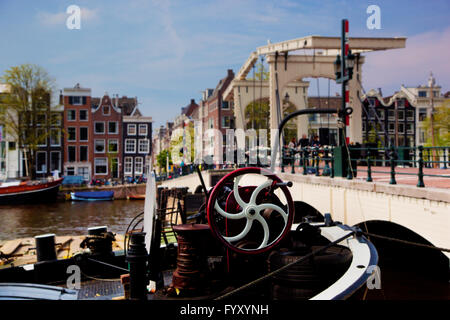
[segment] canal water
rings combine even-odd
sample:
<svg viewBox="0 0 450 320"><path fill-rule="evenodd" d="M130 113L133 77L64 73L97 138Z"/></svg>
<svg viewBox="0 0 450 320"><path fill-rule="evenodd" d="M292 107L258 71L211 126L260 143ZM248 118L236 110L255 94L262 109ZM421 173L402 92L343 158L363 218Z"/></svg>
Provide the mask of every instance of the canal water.
<svg viewBox="0 0 450 320"><path fill-rule="evenodd" d="M26 237L33 237L40 234L54 233L58 236L69 235L85 235L89 227L106 225L109 231L120 234L124 234L128 225L135 216L144 210L144 201L122 200L99 202L78 202L66 201L49 204L0 206L0 240L7 240ZM365 295L365 300L394 300L427 299L450 300L450 285L447 279L434 279L433 274L437 270L433 266L432 260L415 250L409 254L401 256L396 256L401 252L405 252L408 248L394 248L392 244L385 244L377 241L373 241L379 253L379 266L381 270L381 290L368 290ZM420 264L420 260L424 260L429 267ZM406 257L414 257L411 262L405 260Z"/></svg>
<svg viewBox="0 0 450 320"><path fill-rule="evenodd" d="M79 202L65 201L48 204L18 205L4 205L0 206L0 240L9 240L18 238L31 237L42 234L49 233L53 233L58 236L71 235L85 235L89 227L106 225L109 231L120 234L124 234L128 225L137 214L143 211L144 205L144 201L132 200L115 200L113 201L91 202Z"/></svg>

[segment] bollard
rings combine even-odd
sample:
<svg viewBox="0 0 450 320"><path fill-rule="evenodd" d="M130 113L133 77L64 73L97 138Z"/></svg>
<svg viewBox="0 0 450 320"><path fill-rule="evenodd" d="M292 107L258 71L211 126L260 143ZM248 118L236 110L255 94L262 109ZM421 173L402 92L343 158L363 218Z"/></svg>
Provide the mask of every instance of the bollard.
<svg viewBox="0 0 450 320"><path fill-rule="evenodd" d="M319 155L319 151L317 148L316 155L316 169L315 176L319 176L320 175L319 172L319 165L320 159Z"/></svg>
<svg viewBox="0 0 450 320"><path fill-rule="evenodd" d="M147 270L147 263L148 255L145 246L145 232L131 233L131 241L130 248L127 252L126 260L129 264L130 276L130 300L147 300L147 287L148 283Z"/></svg>
<svg viewBox="0 0 450 320"><path fill-rule="evenodd" d="M447 148L444 148L443 151L443 161L444 165L442 169L447 169L447 165L446 156Z"/></svg>
<svg viewBox="0 0 450 320"><path fill-rule="evenodd" d="M423 146L420 146L418 147L419 151L419 158L418 163L419 167L418 174L418 180L417 187L425 187L423 179Z"/></svg>
<svg viewBox="0 0 450 320"><path fill-rule="evenodd" d="M37 262L56 260L57 256L56 257L55 242L55 234L43 234L45 235L41 235L35 236L36 253L37 257Z"/></svg>
<svg viewBox="0 0 450 320"><path fill-rule="evenodd" d="M372 174L371 170L370 157L370 150L368 150L367 157L367 177L366 181L368 182L372 182L373 181L372 179L371 172Z"/></svg>
<svg viewBox="0 0 450 320"><path fill-rule="evenodd" d="M294 169L295 161L295 154L293 150L290 151L291 159L291 174L294 174L295 172L295 167Z"/></svg>
<svg viewBox="0 0 450 320"><path fill-rule="evenodd" d="M334 178L334 148L332 148L331 151L331 172L330 177L333 178Z"/></svg>
<svg viewBox="0 0 450 320"><path fill-rule="evenodd" d="M390 180L389 184L396 184L395 175L395 165L394 152L394 148L392 145L390 148L390 169L391 167L390 176Z"/></svg>
<svg viewBox="0 0 450 320"><path fill-rule="evenodd" d="M306 148L303 148L303 175L307 175L307 159Z"/></svg>

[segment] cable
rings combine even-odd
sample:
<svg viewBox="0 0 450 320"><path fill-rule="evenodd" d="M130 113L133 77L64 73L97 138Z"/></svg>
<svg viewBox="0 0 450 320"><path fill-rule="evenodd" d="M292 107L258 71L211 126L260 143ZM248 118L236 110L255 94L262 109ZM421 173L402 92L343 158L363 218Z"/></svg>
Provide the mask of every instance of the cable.
<svg viewBox="0 0 450 320"><path fill-rule="evenodd" d="M367 232L361 232L362 234L376 238L384 239L385 240L393 241L401 243L415 246L425 248L442 251L445 252L450 252L450 248L434 247L436 246L418 243L405 240L386 236L379 235Z"/></svg>

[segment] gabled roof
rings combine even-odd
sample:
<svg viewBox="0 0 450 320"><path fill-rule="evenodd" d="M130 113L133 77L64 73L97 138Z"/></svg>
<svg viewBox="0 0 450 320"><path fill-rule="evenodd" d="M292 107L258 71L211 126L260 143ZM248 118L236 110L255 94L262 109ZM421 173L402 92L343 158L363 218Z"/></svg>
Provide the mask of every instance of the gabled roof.
<svg viewBox="0 0 450 320"><path fill-rule="evenodd" d="M199 106L195 101L195 99L191 99L190 104L182 108L182 110L181 114L183 114L189 117L190 116L191 116L195 109L199 107Z"/></svg>
<svg viewBox="0 0 450 320"><path fill-rule="evenodd" d="M116 97L111 98L112 103L116 108L120 108L123 115L128 116L142 116L142 114L138 108L137 98L136 97L132 97L130 98L126 96L119 97L119 99L116 95ZM91 100L91 106L93 109L97 109L100 103L101 98L96 97L92 97Z"/></svg>

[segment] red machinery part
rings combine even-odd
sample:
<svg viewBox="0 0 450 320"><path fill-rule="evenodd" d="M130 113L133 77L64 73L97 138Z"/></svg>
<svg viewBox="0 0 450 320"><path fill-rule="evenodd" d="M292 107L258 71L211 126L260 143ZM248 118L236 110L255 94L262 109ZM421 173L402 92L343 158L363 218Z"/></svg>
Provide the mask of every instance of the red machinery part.
<svg viewBox="0 0 450 320"><path fill-rule="evenodd" d="M289 232L293 221L294 213L294 204L290 193L287 187L278 176L266 169L258 167L247 167L238 169L228 174L221 179L212 190L208 200L207 211L208 222L215 237L219 240L227 247L237 253L250 254L259 254L270 250L279 244L282 240ZM259 247L252 249L241 248L236 243L245 239L252 229L255 219L262 226L263 232L263 238ZM244 229L237 235L229 237L221 231L216 222L216 217L224 217L226 221L233 220L239 220L246 221ZM284 226L274 239L269 242L271 234L269 225L261 213L268 209L282 217L284 222ZM279 206L270 202L261 202L261 198L266 198L276 188L280 188L284 195L287 206L287 212ZM242 176L247 174L259 174L267 177L267 181L258 186L238 186ZM225 209L220 206L217 199L224 194L224 187L227 185L233 185L232 190L227 199ZM225 229L225 233L229 232Z"/></svg>

